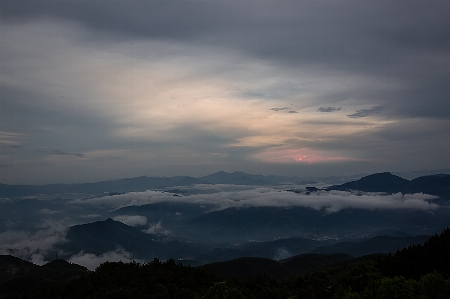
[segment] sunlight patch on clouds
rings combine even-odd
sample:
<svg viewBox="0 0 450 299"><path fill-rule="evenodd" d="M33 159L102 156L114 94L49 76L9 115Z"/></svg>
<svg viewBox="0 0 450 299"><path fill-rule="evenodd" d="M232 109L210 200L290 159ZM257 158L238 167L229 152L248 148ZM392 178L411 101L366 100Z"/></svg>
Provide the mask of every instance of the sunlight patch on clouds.
<svg viewBox="0 0 450 299"><path fill-rule="evenodd" d="M331 162L348 161L358 160L353 158L340 156L333 156L325 152L307 148L297 149L270 148L269 148L253 156L256 159L264 162L275 163L290 163L294 162L311 163Z"/></svg>

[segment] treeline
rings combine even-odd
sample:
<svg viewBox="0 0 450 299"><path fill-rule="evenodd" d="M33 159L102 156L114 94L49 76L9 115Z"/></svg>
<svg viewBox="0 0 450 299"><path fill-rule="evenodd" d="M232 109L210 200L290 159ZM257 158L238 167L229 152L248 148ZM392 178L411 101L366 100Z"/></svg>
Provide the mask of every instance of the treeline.
<svg viewBox="0 0 450 299"><path fill-rule="evenodd" d="M1 298L135 298L188 299L201 298L205 299L220 298L277 299L326 298L336 299L341 298L440 298L450 298L450 230L446 229L442 234L433 236L423 245L405 248L392 255L374 255L339 264L320 270L282 280L271 279L262 269L256 276L239 280L235 278L223 279L210 272L204 267L195 267L185 266L172 260L164 262L156 259L147 264L129 263L103 263L94 271L62 283L54 284L45 283L45 279L38 279L34 276L20 277L7 281L0 286ZM32 293L34 283L40 285Z"/></svg>

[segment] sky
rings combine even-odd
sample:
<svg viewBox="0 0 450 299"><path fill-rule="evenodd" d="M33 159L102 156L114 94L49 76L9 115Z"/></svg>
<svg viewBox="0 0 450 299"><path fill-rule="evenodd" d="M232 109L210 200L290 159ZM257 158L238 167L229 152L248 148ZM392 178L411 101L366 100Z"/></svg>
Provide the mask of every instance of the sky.
<svg viewBox="0 0 450 299"><path fill-rule="evenodd" d="M13 184L76 183L137 176L206 175L220 170L267 174L307 176L426 170L450 168L450 1L255 1L11 1L1 0L0 6L0 182Z"/></svg>

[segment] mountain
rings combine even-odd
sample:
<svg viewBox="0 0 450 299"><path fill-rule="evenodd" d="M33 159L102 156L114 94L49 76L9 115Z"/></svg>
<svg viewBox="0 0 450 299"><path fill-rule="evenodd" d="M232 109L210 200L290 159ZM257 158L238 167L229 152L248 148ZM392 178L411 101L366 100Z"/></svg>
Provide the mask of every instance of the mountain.
<svg viewBox="0 0 450 299"><path fill-rule="evenodd" d="M265 257L277 260L284 259L296 255L309 252L313 249L319 246L323 246L323 245L331 242L327 241L319 241L313 240L306 238L299 237L295 238L286 238L272 241L264 242L251 242L237 247L237 248L248 251L253 252L255 256Z"/></svg>
<svg viewBox="0 0 450 299"><path fill-rule="evenodd" d="M0 194L4 197L10 197L29 196L39 194L51 195L60 194L97 194L102 195L105 193L118 193L143 191L151 189L178 186L189 186L195 184L201 184L206 182L192 177L152 177L143 176L139 177L90 183L68 184L50 184L41 186L33 185L12 185L0 184Z"/></svg>
<svg viewBox="0 0 450 299"><path fill-rule="evenodd" d="M432 175L419 177L411 180L410 185L410 189L411 193L423 192L424 193L436 195L442 197L450 197L450 175L446 174L435 174L437 175Z"/></svg>
<svg viewBox="0 0 450 299"><path fill-rule="evenodd" d="M159 202L161 203L148 204L140 206L129 206L108 212L111 218L115 215L137 215L146 216L148 223L156 223L160 222L164 225L168 225L170 229L176 229L173 227L185 225L182 221L196 217L206 213L211 207L205 204L200 205L195 203L183 202Z"/></svg>
<svg viewBox="0 0 450 299"><path fill-rule="evenodd" d="M349 261L353 259L353 257L349 255L341 253L331 254L310 254L303 254L294 256L284 260L279 261L292 273L295 274L299 274L304 273L323 268L333 264L345 261Z"/></svg>
<svg viewBox="0 0 450 299"><path fill-rule="evenodd" d="M228 208L223 210L202 214L191 219L187 219L184 223L182 235L189 236L199 239L207 239L213 242L229 242L233 244L246 244L249 240L270 241L275 238L298 237L307 237L311 239L319 236L330 239L337 238L354 238L367 236L368 233L390 229L404 232L410 235L430 234L441 231L446 227L449 220L450 209L438 209L433 211L389 210L368 210L347 208L335 213L329 213L325 211L302 207L249 207L245 208Z"/></svg>
<svg viewBox="0 0 450 299"><path fill-rule="evenodd" d="M358 180L352 182L348 182L340 185L335 185L328 188L330 190L339 190L344 191L357 190L367 192L383 192L392 193L401 192L407 189L409 185L410 181L409 181L398 176L392 174L388 172L378 173L366 176Z"/></svg>
<svg viewBox="0 0 450 299"><path fill-rule="evenodd" d="M404 237L396 237L378 236L359 242L342 242L327 246L318 247L311 251L312 253L327 254L343 253L355 257L359 257L375 253L390 253L396 252L399 248L403 248L413 244L420 244L426 241L430 236Z"/></svg>
<svg viewBox="0 0 450 299"><path fill-rule="evenodd" d="M104 221L99 221L91 223L73 226L68 229L66 237L67 242L63 243L58 246L64 253L63 257L68 258L72 255L80 253L81 251L98 255L111 251L115 251L122 248L132 254L134 258L140 259L151 260L156 257L163 259L192 257L200 254L206 251L207 247L201 244L181 242L176 240L164 242L164 236L159 236L145 233L136 228L128 226L110 218Z"/></svg>
<svg viewBox="0 0 450 299"><path fill-rule="evenodd" d="M40 267L30 262L26 261L10 255L0 255L0 284L14 276L18 276L29 275L35 272Z"/></svg>
<svg viewBox="0 0 450 299"><path fill-rule="evenodd" d="M278 260L283 263L289 262L291 266L287 267L295 272L300 271L312 270L325 265L355 257L359 257L370 254L395 252L399 248L403 248L415 244L423 243L430 236L404 237L397 237L377 236L357 242L353 241L335 242L337 241L318 241L305 238L289 238L266 242L251 242L230 248L216 248L201 255L194 259L203 263L223 262L244 257L258 257ZM304 265L300 266L299 264L306 260L313 266ZM297 262L291 260L295 257L299 258ZM325 244L336 243L331 245Z"/></svg>
<svg viewBox="0 0 450 299"><path fill-rule="evenodd" d="M444 197L450 196L450 174L439 174L419 177L410 181L387 172L383 173L378 173L367 176L355 181L349 182L339 185L334 185L326 189L331 190L338 190L345 191L356 190L366 192L377 192L394 193L401 192L405 194L408 193L424 193Z"/></svg>
<svg viewBox="0 0 450 299"><path fill-rule="evenodd" d="M317 241L305 238L288 238L279 240L264 242L251 242L230 248L216 248L197 257L195 259L204 263L222 262L244 257L258 257L278 260L290 257L296 255L309 252L313 249L324 244L324 242Z"/></svg>
<svg viewBox="0 0 450 299"><path fill-rule="evenodd" d="M276 185L284 183L299 184L312 184L317 182L334 183L341 181L346 181L361 177L361 174L349 177L337 177L333 176L325 177L294 177L270 175L268 176L251 174L238 171L230 173L220 171L215 173L197 178L188 176L160 177L150 177L144 176L114 180L103 181L91 183L32 185L10 185L0 183L0 193L2 197L11 198L38 195L85 194L98 195L143 191L151 189L161 189L180 186L191 186L197 184L228 184L258 186L271 185ZM330 190L357 190L369 192L421 192L441 196L450 196L450 175L445 174L422 176L409 181L393 174L386 172L362 177L361 179L329 187Z"/></svg>
<svg viewBox="0 0 450 299"><path fill-rule="evenodd" d="M450 229L446 229L440 234L429 237L422 245L410 245L392 254L384 255L376 254L354 259L344 254L323 255L319 254L305 254L278 261L255 257L244 257L225 262L213 263L197 267L185 266L172 260L162 261L156 258L147 264L115 262L102 263L95 271L89 272L85 268L59 260L53 261L43 266L38 266L11 256L0 256L0 298L154 298L220 298L227 294L229 298L357 298L361 297L374 298L448 298L450 294ZM80 271L69 278L63 274L68 271Z"/></svg>
<svg viewBox="0 0 450 299"><path fill-rule="evenodd" d="M428 238L424 243L411 245L399 248L395 255L391 255L380 261L379 268L384 275L394 276L401 275L405 277L418 279L418 278L425 274L434 272L442 274L448 277L450 274L450 228L446 228L440 235L436 234Z"/></svg>
<svg viewBox="0 0 450 299"><path fill-rule="evenodd" d="M66 261L58 259L44 265L40 266L31 263L9 255L0 255L0 294L14 294L18 295L25 294L50 294L59 283L64 281L68 281L87 274L88 270L82 266L70 263Z"/></svg>

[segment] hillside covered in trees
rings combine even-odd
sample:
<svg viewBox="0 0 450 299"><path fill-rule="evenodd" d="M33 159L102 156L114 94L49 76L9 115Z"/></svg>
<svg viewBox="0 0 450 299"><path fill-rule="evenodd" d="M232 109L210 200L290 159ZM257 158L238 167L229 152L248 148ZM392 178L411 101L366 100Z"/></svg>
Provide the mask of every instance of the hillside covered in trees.
<svg viewBox="0 0 450 299"><path fill-rule="evenodd" d="M0 260L1 271L0 298L166 298L170 299L181 298L314 298L450 298L450 228L438 235L431 236L423 245L413 245L388 255L377 254L354 259L346 257L311 255L277 262L266 259L243 259L197 267L186 266L173 260L163 261L156 259L147 264L131 263L103 263L94 271L90 272L82 267L59 260L50 263L40 267L10 256L2 256ZM297 275L303 263L310 270ZM314 271L314 260L319 270ZM233 271L239 271L239 275L233 275Z"/></svg>

